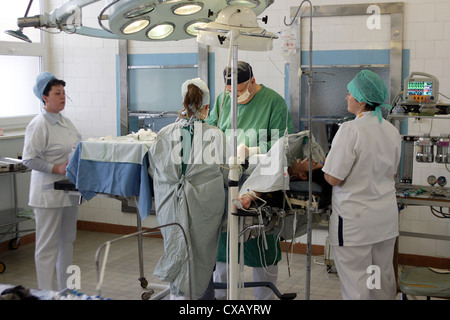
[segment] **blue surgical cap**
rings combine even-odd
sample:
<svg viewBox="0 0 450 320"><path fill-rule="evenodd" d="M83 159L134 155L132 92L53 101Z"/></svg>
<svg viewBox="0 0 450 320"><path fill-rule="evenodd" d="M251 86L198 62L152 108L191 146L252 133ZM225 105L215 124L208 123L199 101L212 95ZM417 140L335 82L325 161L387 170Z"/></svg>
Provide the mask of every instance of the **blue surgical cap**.
<svg viewBox="0 0 450 320"><path fill-rule="evenodd" d="M41 101L42 101L42 97L47 84L52 80L57 78L54 75L49 72L42 72L37 76L35 86L34 84L33 90L36 97Z"/></svg>
<svg viewBox="0 0 450 320"><path fill-rule="evenodd" d="M369 70L362 70L357 74L353 80L348 83L347 88L354 98L359 102L364 102L370 105L378 105L375 110L374 114L377 115L381 124L381 111L380 106L391 110L392 106L384 103L388 97L388 90L383 80L375 73Z"/></svg>

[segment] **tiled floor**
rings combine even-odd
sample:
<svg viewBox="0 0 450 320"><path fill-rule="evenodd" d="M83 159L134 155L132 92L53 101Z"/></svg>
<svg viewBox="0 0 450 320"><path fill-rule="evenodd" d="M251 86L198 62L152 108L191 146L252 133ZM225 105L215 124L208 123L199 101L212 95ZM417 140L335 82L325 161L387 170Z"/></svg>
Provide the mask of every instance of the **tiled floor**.
<svg viewBox="0 0 450 320"><path fill-rule="evenodd" d="M98 295L97 287L98 281L95 256L98 248L108 241L119 238L122 240L111 243L103 282L101 286L101 296L109 299L128 300L141 300L141 294L144 290L139 280L140 274L139 266L137 237L125 238L121 235L97 232L79 231L74 247L74 264L80 267L81 275L81 287L79 291L91 296ZM0 252L0 259L6 266L4 273L0 275L0 284L22 285L27 288L36 289L37 285L34 261L34 244L21 245L17 250ZM285 252L279 266L279 272L277 288L282 293L297 293L296 300L304 300L306 296L305 291L307 274L306 269L306 256L298 254L289 254L289 269ZM327 272L327 268L323 263L323 257L313 255L311 264L310 281L310 300L341 300L339 281L336 274ZM163 248L162 238L143 237L144 276L149 283L166 284L159 281L152 275L153 270L161 255ZM253 288L246 288L241 290L241 299L253 300ZM252 275L251 268L245 267L244 272L244 281L252 282ZM99 260L101 266L104 251L103 250ZM155 289L156 294L161 291Z"/></svg>
<svg viewBox="0 0 450 320"><path fill-rule="evenodd" d="M105 271L105 275L101 289L101 296L112 299L131 300L140 300L143 289L138 280L140 276L137 237L133 237L115 242L111 244ZM84 231L78 231L77 239L74 246L74 264L80 266L81 276L81 292L93 296L99 294L96 289L98 281L95 256L97 249L107 241L124 237L114 234ZM22 285L27 288L37 288L34 260L34 244L21 245L17 250L11 250L0 253L0 260L6 264L6 271L0 275L0 284ZM286 255L283 252L283 258L279 265L278 290L282 293L296 293L299 300L305 299L306 269L306 256L297 254L289 254L290 273L289 277ZM310 279L310 300L330 299L334 300L341 299L338 279L335 274L327 274L322 257L312 257ZM162 239L157 238L143 237L144 276L149 283L166 284L159 281L152 274L153 270L161 255L163 247ZM241 291L242 299L253 300L253 288L246 288ZM245 267L244 272L244 281L252 281L251 268ZM103 250L99 263L103 261Z"/></svg>

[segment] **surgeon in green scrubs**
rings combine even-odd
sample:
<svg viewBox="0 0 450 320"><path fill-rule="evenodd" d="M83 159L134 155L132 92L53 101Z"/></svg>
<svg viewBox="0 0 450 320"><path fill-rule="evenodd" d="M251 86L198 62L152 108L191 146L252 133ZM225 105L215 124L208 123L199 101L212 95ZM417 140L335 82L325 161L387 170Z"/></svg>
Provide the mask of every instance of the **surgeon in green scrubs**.
<svg viewBox="0 0 450 320"><path fill-rule="evenodd" d="M252 149L258 149L260 153L266 153L277 140L284 135L287 127L289 133L293 133L292 119L289 113L284 99L278 93L262 84L258 84L255 79L252 68L247 62L239 61L237 68L238 74L237 97L237 145L243 144ZM271 282L276 285L278 273L278 263L281 258L281 249L280 244L275 235L267 235L268 250L264 250L264 245L261 237L244 242L244 262L246 266L253 267L253 281ZM231 133L231 71L228 67L224 69L224 81L228 90L218 96L213 109L207 119L208 123L221 129L228 137ZM226 271L226 233L221 233L219 248L214 276L214 282L227 282ZM273 292L265 287L256 287L255 292L255 300L266 300L273 299ZM216 293L216 299L226 299L226 291L220 288Z"/></svg>

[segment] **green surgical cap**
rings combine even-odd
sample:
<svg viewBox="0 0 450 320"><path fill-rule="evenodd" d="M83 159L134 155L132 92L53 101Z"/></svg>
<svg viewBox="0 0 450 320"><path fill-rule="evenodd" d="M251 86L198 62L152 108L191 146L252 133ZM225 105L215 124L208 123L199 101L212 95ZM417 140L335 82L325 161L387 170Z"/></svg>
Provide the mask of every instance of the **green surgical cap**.
<svg viewBox="0 0 450 320"><path fill-rule="evenodd" d="M359 102L363 102L367 103L371 105L379 105L373 114L377 114L381 123L381 111L379 107L384 107L385 108L390 109L393 107L384 103L388 97L388 90L383 80L375 73L369 70L362 70L357 74L353 80L348 83L347 88L354 98Z"/></svg>

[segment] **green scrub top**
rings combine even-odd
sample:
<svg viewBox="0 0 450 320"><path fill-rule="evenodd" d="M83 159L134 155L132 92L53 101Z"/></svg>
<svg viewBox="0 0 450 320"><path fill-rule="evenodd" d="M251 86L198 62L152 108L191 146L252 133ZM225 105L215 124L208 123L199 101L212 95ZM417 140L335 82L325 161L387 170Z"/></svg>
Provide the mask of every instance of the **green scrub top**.
<svg viewBox="0 0 450 320"><path fill-rule="evenodd" d="M256 94L248 104L237 104L237 127L238 131L237 140L237 145L242 143L249 147L254 147L259 146L262 153L266 153L277 140L284 135L287 122L288 126L288 133L293 133L293 127L292 120L285 101L278 93L271 89L261 85L263 87ZM215 105L206 121L213 126L218 126L227 136L227 130L231 130L231 97L229 93L225 94L222 110L220 110L224 93L220 93L215 102ZM220 116L220 125L217 124Z"/></svg>
<svg viewBox="0 0 450 320"><path fill-rule="evenodd" d="M288 128L288 133L293 133L293 126L291 117L284 99L278 93L271 89L262 85L261 89L256 94L248 104L238 104L237 107L237 145L243 143L250 147L259 146L261 153L266 153L275 142L284 135L287 122ZM267 235L268 250L264 250L264 246L260 237L249 240L244 243L244 264L251 267L261 267L276 264L281 260L281 249L280 244L275 235ZM227 131L231 129L231 95L226 92L221 112L220 109L224 92L216 98L215 105L206 121L212 125L217 126L220 112L220 123L218 127L228 136ZM217 257L217 261L226 262L226 233L222 233L220 237L219 248Z"/></svg>

